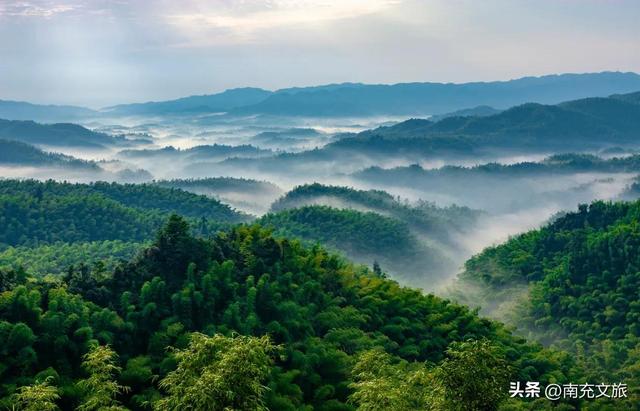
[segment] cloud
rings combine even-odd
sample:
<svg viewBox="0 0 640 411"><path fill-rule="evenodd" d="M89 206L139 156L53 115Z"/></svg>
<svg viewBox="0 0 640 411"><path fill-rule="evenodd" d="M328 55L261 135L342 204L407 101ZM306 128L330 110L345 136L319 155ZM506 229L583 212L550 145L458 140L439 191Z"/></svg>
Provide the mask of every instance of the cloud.
<svg viewBox="0 0 640 411"><path fill-rule="evenodd" d="M0 16L13 17L43 17L47 18L55 15L72 11L76 9L77 5L67 3L63 3L55 1L42 1L7 1L0 5Z"/></svg>
<svg viewBox="0 0 640 411"><path fill-rule="evenodd" d="M191 2L188 7L180 7L180 11L167 10L164 17L166 22L189 37L191 41L195 41L195 45L202 45L202 40L213 40L202 34L211 31L227 40L230 38L241 41L250 41L256 39L259 32L271 29L280 29L288 27L301 27L320 26L329 22L379 13L399 4L402 0L275 0L265 1L249 0L240 2L217 1L211 2Z"/></svg>

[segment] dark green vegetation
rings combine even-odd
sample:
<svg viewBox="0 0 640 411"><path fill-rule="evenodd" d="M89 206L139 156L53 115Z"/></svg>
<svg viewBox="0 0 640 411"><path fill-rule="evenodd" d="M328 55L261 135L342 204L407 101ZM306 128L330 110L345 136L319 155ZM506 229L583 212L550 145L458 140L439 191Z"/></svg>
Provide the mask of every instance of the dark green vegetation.
<svg viewBox="0 0 640 411"><path fill-rule="evenodd" d="M96 171L100 169L94 162L80 160L62 154L45 152L31 145L15 141L0 139L0 164L4 165L23 166L57 167L68 168L76 168Z"/></svg>
<svg viewBox="0 0 640 411"><path fill-rule="evenodd" d="M119 262L133 258L137 252L145 247L145 243L131 242L126 242L118 240L106 240L91 242L60 242L30 247L21 246L17 247L9 247L0 252L0 267L18 269L22 268L31 275L37 276L49 274L56 275L66 273L70 267L80 267L84 265L88 267L95 267L97 263L101 269L111 271Z"/></svg>
<svg viewBox="0 0 640 411"><path fill-rule="evenodd" d="M451 206L442 208L428 202L421 201L414 205L404 202L381 190L359 190L347 187L335 186L328 186L316 183L298 186L272 204L272 211L279 211L304 205L320 204L346 208L362 209L397 218L426 233L444 234L452 229L464 230L469 228L481 213L466 207Z"/></svg>
<svg viewBox="0 0 640 411"><path fill-rule="evenodd" d="M407 223L372 212L363 212L346 209L338 209L326 206L305 206L266 215L258 220L260 224L274 228L277 236L300 238L311 243L318 242L334 250L338 250L351 259L369 265L377 262L388 272L408 283L419 285L427 279L434 281L438 280L452 263L443 253L420 242L416 236L412 234Z"/></svg>
<svg viewBox="0 0 640 411"><path fill-rule="evenodd" d="M485 306L497 305L496 310L506 307L510 315L502 316L533 338L573 352L587 364L589 380L617 380L627 382L635 392L635 400L639 401L640 326L640 202L622 203L595 202L589 205L581 205L578 211L561 216L545 227L516 237L501 246L489 248L466 263L466 270L461 278L463 286L471 284L486 302Z"/></svg>
<svg viewBox="0 0 640 411"><path fill-rule="evenodd" d="M480 212L457 206L441 208L424 201L413 206L379 190L356 190L348 187L326 186L315 183L297 187L282 197L272 205L273 212L259 219L260 224L274 227L277 235L301 238L311 242L317 242L342 252L351 259L366 264L379 263L387 272L409 284L423 287L428 280L431 285L457 269L449 254L460 251L459 236L472 229Z"/></svg>
<svg viewBox="0 0 640 411"><path fill-rule="evenodd" d="M41 243L116 240L140 242L149 239L171 212L180 212L192 221L195 229L203 233L214 232L223 225L244 221L246 217L213 199L179 190L147 185L104 183L82 184L59 183L54 181L40 182L33 180L22 181L10 180L0 180L0 223L3 229L0 233L0 246L37 245Z"/></svg>
<svg viewBox="0 0 640 411"><path fill-rule="evenodd" d="M63 409L95 409L112 406L146 409L144 404L152 404L154 409L185 409L186 405L209 403L241 410L259 409L263 405L273 410L315 409L320 410L389 409L368 407L366 380L384 364L366 362L371 349L384 356L390 370L395 366L417 371L433 390L423 390L427 403L451 402L451 409L492 410L505 399L507 379L565 382L582 378L569 355L542 349L513 336L498 323L479 318L474 312L445 300L405 288L362 267L356 267L318 247L306 248L294 241L276 239L258 226L241 226L207 240L191 237L186 221L173 215L148 249L108 273L103 271L71 272L63 278L40 280L15 271L0 271L0 395L4 404L37 404L43 408L54 403ZM385 373L379 392L408 383L402 374ZM269 336L269 340L240 337L235 343L227 338L235 332L247 336ZM480 379L467 378L470 369ZM471 409L466 399L477 397Z"/></svg>

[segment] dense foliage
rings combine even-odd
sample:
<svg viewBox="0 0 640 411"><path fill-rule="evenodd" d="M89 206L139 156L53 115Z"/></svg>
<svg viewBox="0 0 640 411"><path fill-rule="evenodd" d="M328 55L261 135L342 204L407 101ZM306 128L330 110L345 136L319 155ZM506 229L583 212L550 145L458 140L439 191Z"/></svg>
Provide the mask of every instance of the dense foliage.
<svg viewBox="0 0 640 411"><path fill-rule="evenodd" d="M576 353L587 363L593 380L610 380L619 379L633 386L638 401L640 350L640 207L640 202L624 203L595 202L589 205L581 205L578 211L561 216L545 227L516 237L502 245L490 248L467 262L463 279L480 286L484 299L489 302L507 300L509 296L520 295L511 321L533 337L552 343ZM524 288L526 293L514 294L513 289Z"/></svg>
<svg viewBox="0 0 640 411"><path fill-rule="evenodd" d="M192 220L196 229L205 234L214 232L224 224L243 221L246 217L213 199L174 189L168 189L150 185L142 185L107 183L80 184L62 183L52 181L42 182L31 180L20 181L12 180L0 180L0 225L4 228L0 233L0 246L35 245L41 243L114 240L131 241L143 241L151 237L171 212L179 212Z"/></svg>
<svg viewBox="0 0 640 411"><path fill-rule="evenodd" d="M0 267L17 269L21 268L32 275L63 274L72 266L77 267L85 266L92 267L98 264L105 270L110 271L122 260L130 260L137 252L145 247L146 243L126 242L118 240L106 240L91 242L58 242L50 244L44 244L34 247L9 247L0 252Z"/></svg>
<svg viewBox="0 0 640 411"><path fill-rule="evenodd" d="M300 208L288 209L275 213L268 214L257 220L261 224L274 228L276 234L280 236L298 238L312 242L318 242L332 249L340 251L353 260L367 264L377 262L383 266L385 270L414 284L418 284L426 279L436 280L443 272L449 261L441 251L419 240L411 231L408 224L400 220L371 212L363 212L350 209L339 209L326 206L304 206Z"/></svg>
<svg viewBox="0 0 640 411"><path fill-rule="evenodd" d="M0 282L0 397L5 405L11 404L18 394L43 392L42 402L53 401L63 409L89 409L87 404L144 409L150 403L157 409L178 409L183 401L199 401L189 386L214 381L216 389L199 394L211 393L222 404L248 410L239 401L253 401L251 395L260 395L260 403L273 410L351 410L360 405L355 365L362 352L374 349L386 352L392 362L406 361L413 370L425 361L461 372L481 361L472 345L469 350L451 343L485 339L491 343L482 356L482 363L499 365L492 370L520 380L565 381L571 377L571 359L560 353L545 351L509 334L501 325L482 318L462 306L410 289L404 288L361 267L355 267L317 247L307 248L286 239L276 239L258 226L241 226L208 240L191 237L186 221L173 215L150 248L130 262L117 267L110 275L103 272L73 273L62 279L35 280L23 272L2 271ZM270 342L249 340L232 344L214 335L234 335L270 336ZM455 388L438 376L441 386L462 393L480 387L470 380ZM504 396L504 389L485 385L480 397L490 399ZM247 374L227 375L229 369L242 369ZM277 355L271 354L271 342L279 347ZM237 392L255 393L239 397L229 396ZM197 337L199 331L215 337Z"/></svg>
<svg viewBox="0 0 640 411"><path fill-rule="evenodd" d="M468 229L474 223L480 212L459 206L439 207L429 202L421 201L414 205L404 202L381 190L358 190L348 187L328 186L316 183L298 186L272 204L272 211L278 211L304 205L321 204L344 208L361 209L377 212L383 215L394 217L405 222L414 228L432 235L447 236L454 229L462 231Z"/></svg>

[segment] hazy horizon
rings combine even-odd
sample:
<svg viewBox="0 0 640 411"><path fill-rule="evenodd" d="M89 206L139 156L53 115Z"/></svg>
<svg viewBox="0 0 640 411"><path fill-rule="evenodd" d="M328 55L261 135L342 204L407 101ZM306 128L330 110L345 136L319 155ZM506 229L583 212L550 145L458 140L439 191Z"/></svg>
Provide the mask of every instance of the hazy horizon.
<svg viewBox="0 0 640 411"><path fill-rule="evenodd" d="M260 87L259 85L251 86L241 86L209 91L204 91L192 94L168 96L162 99L155 99L149 100L139 99L135 100L119 101L109 105L101 106L96 106L50 101L25 100L13 99L6 99L0 96L0 101L12 101L43 105L75 106L89 108L96 110L122 105L177 100L177 99L195 96L219 94L230 90L254 88L274 92L282 90L300 88L309 88L326 86L354 84L390 86L400 84L423 83L452 84L487 83L502 82L506 82L528 78L538 78L554 76L611 73L634 74L640 76L640 72L629 71L627 72L608 70L604 70L599 72L573 72L551 73L536 75L527 75L519 77L500 79L492 79L473 81L465 81L461 82L453 81L444 81L440 82L428 80L386 83L371 83L352 81L310 84L297 84L279 88L274 88Z"/></svg>
<svg viewBox="0 0 640 411"><path fill-rule="evenodd" d="M0 51L4 57L0 65L0 99L50 104L69 104L98 108L123 103L167 100L190 95L212 94L236 87L258 87L270 90L348 82L387 84L414 82L454 82L497 81L552 74L611 71L640 72L640 51L635 40L640 37L640 4L633 1L519 1L459 2L404 0L354 0L186 1L178 5L168 1L116 1L42 0L22 1L6 0L0 3Z"/></svg>

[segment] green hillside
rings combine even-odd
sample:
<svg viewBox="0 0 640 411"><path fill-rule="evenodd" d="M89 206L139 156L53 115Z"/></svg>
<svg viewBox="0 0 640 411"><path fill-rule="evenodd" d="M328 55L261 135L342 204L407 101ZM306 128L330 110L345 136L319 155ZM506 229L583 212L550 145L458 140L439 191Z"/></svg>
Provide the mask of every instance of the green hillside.
<svg viewBox="0 0 640 411"><path fill-rule="evenodd" d="M0 252L0 267L11 269L22 269L33 276L40 276L49 274L60 275L66 273L71 266L78 267L85 265L92 268L97 264L105 270L112 271L122 260L129 260L134 257L137 252L145 247L145 243L131 242L126 242L118 240L106 240L91 242L76 242L72 243L60 242L49 244L44 244L34 247L8 247Z"/></svg>
<svg viewBox="0 0 640 411"><path fill-rule="evenodd" d="M640 246L640 202L620 203L595 202L589 205L581 205L578 211L561 216L543 228L520 235L499 246L487 249L467 262L460 284L478 287L478 294L487 306L496 310L523 332L534 338L574 352L587 362L591 380L618 379L635 384L637 394L640 358Z"/></svg>
<svg viewBox="0 0 640 411"><path fill-rule="evenodd" d="M115 240L140 242L149 239L171 212L179 212L191 219L200 232L212 233L226 224L246 221L246 216L239 214L216 200L175 189L167 189L151 185L142 185L107 183L79 184L61 183L52 181L42 182L31 180L0 180L0 220L4 228L0 233L0 246L35 245L42 243Z"/></svg>
<svg viewBox="0 0 640 411"><path fill-rule="evenodd" d="M326 205L338 208L349 208L358 210L375 212L383 216L393 218L405 223L410 230L426 236L434 241L455 245L450 237L452 233L464 232L472 227L482 212L458 206L439 207L432 203L423 201L413 204L394 197L383 190L358 190L350 187L330 186L314 183L296 187L272 204L272 211L278 211L308 205Z"/></svg>
<svg viewBox="0 0 640 411"><path fill-rule="evenodd" d="M37 391L44 396L38 404L56 402L62 410L92 404L141 410L152 404L154 409L211 409L336 410L369 409L371 388L382 396L407 384L421 395L396 399L406 409L406 404L473 410L494 409L508 397L504 386L509 380L564 381L580 377L571 358L511 336L500 324L479 317L473 311L434 296L404 288L361 267L356 267L318 247L308 248L287 239L278 240L257 226L242 226L207 240L192 238L185 221L173 215L150 248L111 272L75 272L60 280L39 281L13 271L0 271L0 397L4 405L29 403ZM385 374L371 382L384 368L391 370L402 368L430 384L404 380L402 374ZM258 339L234 335L270 336ZM479 382L468 377L471 369ZM450 378L462 378L458 384Z"/></svg>
<svg viewBox="0 0 640 411"><path fill-rule="evenodd" d="M370 265L376 262L380 264L383 270L404 282L420 286L430 281L435 282L441 279L452 266L452 261L439 249L418 239L405 222L373 212L363 212L350 209L339 209L326 206L305 206L268 214L257 220L259 224L274 228L277 236L300 238L310 243L317 242L341 253L354 260L364 264Z"/></svg>

